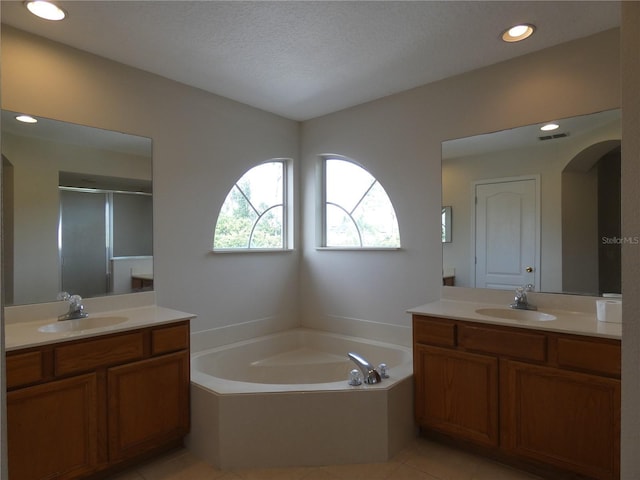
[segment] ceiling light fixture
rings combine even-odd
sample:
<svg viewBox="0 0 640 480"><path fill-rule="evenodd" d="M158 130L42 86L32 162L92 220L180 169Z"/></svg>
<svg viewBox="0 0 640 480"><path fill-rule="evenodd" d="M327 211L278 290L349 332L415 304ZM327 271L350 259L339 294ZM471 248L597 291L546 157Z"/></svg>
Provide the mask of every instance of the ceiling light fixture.
<svg viewBox="0 0 640 480"><path fill-rule="evenodd" d="M520 24L511 27L503 32L501 37L503 41L510 43L517 42L521 41L529 37L533 34L535 30L535 26L531 24Z"/></svg>
<svg viewBox="0 0 640 480"><path fill-rule="evenodd" d="M22 114L23 115L16 115L15 119L20 122L30 124L34 124L38 122L39 121L35 118L31 116Z"/></svg>
<svg viewBox="0 0 640 480"><path fill-rule="evenodd" d="M25 5L31 13L43 19L55 21L63 20L66 16L66 12L55 4L51 2L43 0L30 0L25 2Z"/></svg>
<svg viewBox="0 0 640 480"><path fill-rule="evenodd" d="M551 131L555 130L559 128L559 125L555 123L548 123L539 128L541 129L539 130L546 131Z"/></svg>

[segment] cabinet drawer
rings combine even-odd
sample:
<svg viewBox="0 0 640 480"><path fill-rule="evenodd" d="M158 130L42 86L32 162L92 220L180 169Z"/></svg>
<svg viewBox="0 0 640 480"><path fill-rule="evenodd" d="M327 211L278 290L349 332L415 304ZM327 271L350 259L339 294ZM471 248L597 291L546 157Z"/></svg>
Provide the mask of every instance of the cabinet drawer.
<svg viewBox="0 0 640 480"><path fill-rule="evenodd" d="M421 316L414 316L413 334L415 343L427 344L443 346L455 346L456 342L456 325L452 322L444 320Z"/></svg>
<svg viewBox="0 0 640 480"><path fill-rule="evenodd" d="M54 375L61 375L91 370L106 366L139 359L143 357L144 351L143 333L139 331L132 333L124 334L66 345L55 348L54 353Z"/></svg>
<svg viewBox="0 0 640 480"><path fill-rule="evenodd" d="M545 361L547 352L546 343L546 336L543 334L531 333L476 326L462 325L458 325L458 345L463 348L470 350L521 359L536 361Z"/></svg>
<svg viewBox="0 0 640 480"><path fill-rule="evenodd" d="M189 347L189 324L181 324L172 326L155 329L152 332L152 345L151 350L153 355L186 349Z"/></svg>
<svg viewBox="0 0 640 480"><path fill-rule="evenodd" d="M41 351L30 352L11 355L6 356L6 387L10 388L40 381L44 378L43 365L43 355Z"/></svg>
<svg viewBox="0 0 640 480"><path fill-rule="evenodd" d="M557 339L557 362L559 367L568 368L574 368L613 376L620 377L621 373L621 352L620 345L615 343L599 342L587 339L578 339L561 337Z"/></svg>

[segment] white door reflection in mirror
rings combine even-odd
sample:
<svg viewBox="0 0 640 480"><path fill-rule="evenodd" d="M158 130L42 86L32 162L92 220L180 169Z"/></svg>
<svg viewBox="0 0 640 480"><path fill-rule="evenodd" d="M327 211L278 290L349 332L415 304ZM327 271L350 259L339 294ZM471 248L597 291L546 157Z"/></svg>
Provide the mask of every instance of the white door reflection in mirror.
<svg viewBox="0 0 640 480"><path fill-rule="evenodd" d="M514 289L527 284L537 285L537 268L532 267L537 264L538 252L538 230L536 188L536 178L529 179L497 181L489 183L476 183L475 188L475 223L476 227L475 238L476 263L475 268L476 288Z"/></svg>
<svg viewBox="0 0 640 480"><path fill-rule="evenodd" d="M621 138L620 109L567 118L552 118L560 126L553 138L539 129L551 118L543 118L540 123L506 130L445 141L442 145L442 205L450 205L456 211L456 221L453 227L453 243L443 243L443 271L455 271L455 286L476 287L475 262L475 221L474 184L488 180L534 176L538 177L539 253L537 265L530 265L536 274L535 291L598 295L604 293L620 293L620 245L611 241L620 238L620 175L619 162Z"/></svg>

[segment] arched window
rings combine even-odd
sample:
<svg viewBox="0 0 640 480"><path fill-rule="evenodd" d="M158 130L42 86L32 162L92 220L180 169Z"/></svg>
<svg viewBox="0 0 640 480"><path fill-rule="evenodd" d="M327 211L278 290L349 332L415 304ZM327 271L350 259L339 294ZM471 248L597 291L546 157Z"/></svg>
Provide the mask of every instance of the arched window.
<svg viewBox="0 0 640 480"><path fill-rule="evenodd" d="M234 185L228 194L222 206L216 222L213 245L213 250L280 250L288 248L288 205L287 179L288 175L287 160L273 160L256 166L247 171Z"/></svg>
<svg viewBox="0 0 640 480"><path fill-rule="evenodd" d="M384 188L370 173L349 159L334 155L322 156L323 236L321 243L323 247L362 248L400 248L400 240L397 220L394 208Z"/></svg>

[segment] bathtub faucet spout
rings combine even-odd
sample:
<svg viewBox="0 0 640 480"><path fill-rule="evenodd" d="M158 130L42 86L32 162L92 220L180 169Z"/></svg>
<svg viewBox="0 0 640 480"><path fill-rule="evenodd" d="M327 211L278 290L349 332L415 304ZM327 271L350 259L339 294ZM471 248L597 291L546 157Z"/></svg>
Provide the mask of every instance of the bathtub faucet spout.
<svg viewBox="0 0 640 480"><path fill-rule="evenodd" d="M348 352L348 357L355 363L362 373L365 384L375 384L381 382L381 376L374 367L374 366L358 354L352 352Z"/></svg>

